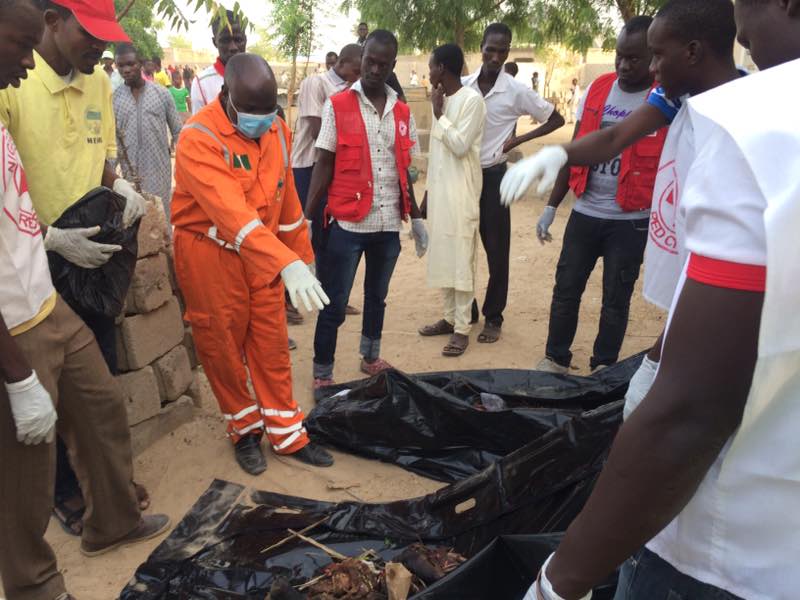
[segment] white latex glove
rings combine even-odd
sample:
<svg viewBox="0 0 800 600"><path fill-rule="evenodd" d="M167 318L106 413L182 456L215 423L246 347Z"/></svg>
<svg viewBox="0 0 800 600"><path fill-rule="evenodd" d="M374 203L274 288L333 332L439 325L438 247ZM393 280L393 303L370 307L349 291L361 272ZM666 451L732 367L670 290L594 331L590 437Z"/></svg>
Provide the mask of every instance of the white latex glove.
<svg viewBox="0 0 800 600"><path fill-rule="evenodd" d="M50 444L54 438L57 414L50 395L40 382L35 371L27 379L14 383L5 383L11 409L17 432L17 440L27 445L34 445L45 441Z"/></svg>
<svg viewBox="0 0 800 600"><path fill-rule="evenodd" d="M552 553L542 568L537 579L528 591L522 600L565 600L554 591L552 585L547 578L546 573L546 569L553 557ZM581 598L580 600L591 600L592 592Z"/></svg>
<svg viewBox="0 0 800 600"><path fill-rule="evenodd" d="M501 185L501 203L505 206L509 206L523 197L527 191L536 181L540 180L537 190L538 195L542 195L553 187L560 171L567 163L568 159L567 153L562 146L555 145L545 147L537 153L520 161L506 172Z"/></svg>
<svg viewBox="0 0 800 600"><path fill-rule="evenodd" d="M411 230L412 236L415 242L417 256L420 258L426 254L429 243L429 237L423 219L411 219Z"/></svg>
<svg viewBox="0 0 800 600"><path fill-rule="evenodd" d="M556 208L552 206L546 206L537 224L536 230L536 234L540 244L544 245L545 242L552 242L552 236L549 232L549 228L552 224L554 220L556 212Z"/></svg>
<svg viewBox="0 0 800 600"><path fill-rule="evenodd" d="M113 191L121 195L127 200L123 214L123 227L128 228L146 214L146 202L143 196L136 191L131 183L124 179L119 178L114 181L113 187Z"/></svg>
<svg viewBox="0 0 800 600"><path fill-rule="evenodd" d="M121 250L121 246L113 244L103 244L92 241L89 238L100 233L101 226L86 228L61 229L50 226L47 230L44 242L45 250L55 252L74 265L88 269L98 268L110 260L113 254Z"/></svg>
<svg viewBox="0 0 800 600"><path fill-rule="evenodd" d="M654 381L660 363L650 360L646 355L639 368L630 380L629 386L625 396L625 402L623 414L623 419L627 419L630 415L638 406L649 391Z"/></svg>
<svg viewBox="0 0 800 600"><path fill-rule="evenodd" d="M319 311L331 302L320 284L311 272L307 265L300 260L291 263L281 271L281 276L289 294L292 305L299 310L298 298L302 301L307 311L311 312L315 306Z"/></svg>

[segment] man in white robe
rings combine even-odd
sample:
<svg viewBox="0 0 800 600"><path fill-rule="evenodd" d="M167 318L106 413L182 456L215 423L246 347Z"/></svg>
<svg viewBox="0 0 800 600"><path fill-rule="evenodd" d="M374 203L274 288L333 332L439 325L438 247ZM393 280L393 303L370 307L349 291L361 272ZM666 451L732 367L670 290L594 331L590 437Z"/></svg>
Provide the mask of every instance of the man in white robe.
<svg viewBox="0 0 800 600"><path fill-rule="evenodd" d="M450 340L443 350L444 356L461 356L468 346L479 234L480 196L482 185L480 154L486 111L483 97L471 88L462 86L460 78L464 63L463 51L456 45L448 44L435 49L429 62L434 120L431 131L426 200L430 237L427 283L431 287L442 288L444 293L444 318L435 323L418 330L422 336L451 335Z"/></svg>

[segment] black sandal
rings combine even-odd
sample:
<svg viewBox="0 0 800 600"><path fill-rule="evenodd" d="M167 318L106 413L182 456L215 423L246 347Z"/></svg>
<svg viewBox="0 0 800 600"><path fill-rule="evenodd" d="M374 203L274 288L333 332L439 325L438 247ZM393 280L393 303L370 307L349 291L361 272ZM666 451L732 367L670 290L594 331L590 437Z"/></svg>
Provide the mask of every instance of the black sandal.
<svg viewBox="0 0 800 600"><path fill-rule="evenodd" d="M63 501L56 501L53 508L53 515L66 534L73 536L80 537L83 531L83 519L86 509L85 505L79 508L72 510L68 509Z"/></svg>
<svg viewBox="0 0 800 600"><path fill-rule="evenodd" d="M500 325L492 324L487 322L483 330L478 337L478 343L490 344L495 343L500 340L502 329Z"/></svg>
<svg viewBox="0 0 800 600"><path fill-rule="evenodd" d="M444 335L452 335L454 332L454 326L443 319L431 325L427 325L419 329L418 332L421 336L430 337Z"/></svg>

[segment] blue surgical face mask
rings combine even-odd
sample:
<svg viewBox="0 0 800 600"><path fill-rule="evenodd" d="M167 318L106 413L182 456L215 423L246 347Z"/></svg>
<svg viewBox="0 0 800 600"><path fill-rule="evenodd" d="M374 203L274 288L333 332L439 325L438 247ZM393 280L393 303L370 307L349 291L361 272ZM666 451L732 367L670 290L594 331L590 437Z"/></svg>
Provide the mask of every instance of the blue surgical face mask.
<svg viewBox="0 0 800 600"><path fill-rule="evenodd" d="M245 113L238 110L229 95L228 100L230 105L237 114L237 122L233 125L240 133L246 137L257 140L267 132L271 127L277 115L277 110L265 115L261 115Z"/></svg>

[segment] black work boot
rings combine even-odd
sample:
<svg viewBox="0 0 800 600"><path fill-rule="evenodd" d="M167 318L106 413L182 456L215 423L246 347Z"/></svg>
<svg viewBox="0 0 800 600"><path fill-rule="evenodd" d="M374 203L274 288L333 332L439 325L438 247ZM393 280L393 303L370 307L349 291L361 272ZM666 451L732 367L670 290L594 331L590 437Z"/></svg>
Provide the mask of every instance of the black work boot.
<svg viewBox="0 0 800 600"><path fill-rule="evenodd" d="M312 466L321 467L329 467L334 464L334 460L331 454L326 450L312 441L304 447L290 456Z"/></svg>
<svg viewBox="0 0 800 600"><path fill-rule="evenodd" d="M261 446L261 434L244 435L235 445L235 454L237 462L244 471L252 475L258 475L264 472L267 468L267 464Z"/></svg>

